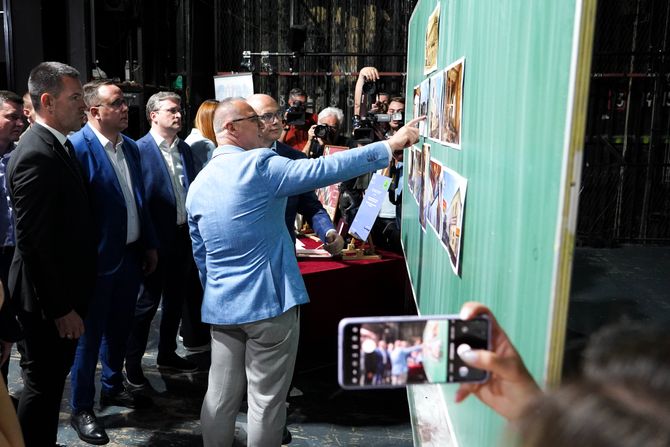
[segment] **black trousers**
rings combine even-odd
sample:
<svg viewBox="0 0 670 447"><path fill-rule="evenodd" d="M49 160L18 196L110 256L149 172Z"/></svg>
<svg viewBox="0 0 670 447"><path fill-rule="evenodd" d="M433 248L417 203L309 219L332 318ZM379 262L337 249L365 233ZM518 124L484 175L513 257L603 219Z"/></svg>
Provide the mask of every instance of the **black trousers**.
<svg viewBox="0 0 670 447"><path fill-rule="evenodd" d="M209 325L201 322L201 313L203 292L197 268L193 262L188 287L187 296L184 302L180 334L183 338L183 345L186 347L198 347L209 343L211 338Z"/></svg>
<svg viewBox="0 0 670 447"><path fill-rule="evenodd" d="M72 365L78 340L69 340L59 336L53 320L43 320L40 313L30 313L22 312L18 316L24 330L24 339L16 343L21 357L20 363L24 385L19 401L17 412L26 447L37 447L52 446L56 443L61 402L65 381Z"/></svg>
<svg viewBox="0 0 670 447"><path fill-rule="evenodd" d="M0 280L2 281L5 300L0 311L0 339L7 341L13 341L19 338L18 326L14 325L10 319L13 319L13 313L10 307L10 295L8 287L8 278L9 270L13 257L14 251L14 247L0 247ZM8 384L8 375L10 358L0 368L0 373L5 383Z"/></svg>
<svg viewBox="0 0 670 447"><path fill-rule="evenodd" d="M187 226L176 226L173 246L159 252L158 266L155 272L145 278L136 306L135 315L127 346L126 361L126 370L138 371L141 367L141 361L147 346L152 321L161 302L162 306L158 351L159 356L174 353L177 347L176 340L182 313L183 304L188 291L189 280L191 276L194 265L190 238Z"/></svg>

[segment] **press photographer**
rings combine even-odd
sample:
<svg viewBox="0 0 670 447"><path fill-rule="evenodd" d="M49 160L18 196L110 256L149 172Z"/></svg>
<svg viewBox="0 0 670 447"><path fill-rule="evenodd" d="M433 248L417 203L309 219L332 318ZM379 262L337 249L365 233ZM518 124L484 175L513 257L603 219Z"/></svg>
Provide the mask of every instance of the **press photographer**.
<svg viewBox="0 0 670 447"><path fill-rule="evenodd" d="M341 133L341 127L344 116L342 109L334 107L327 107L320 112L318 116L318 124L311 126L308 132L308 139L303 148L303 152L310 158L317 158L323 155L324 147L327 145L341 146L350 147L350 140Z"/></svg>
<svg viewBox="0 0 670 447"><path fill-rule="evenodd" d="M356 144L361 145L390 138L404 123L405 101L403 97L392 97L387 105L384 101L389 95L379 93L379 73L375 67L365 67L360 71L355 90L355 99L352 138ZM377 172L392 179L391 185L371 233L371 238L378 247L401 253L400 234L400 218L401 214L403 174L402 165L402 153L396 154L388 167ZM364 191L367 188L371 174L367 174L341 184L340 210L346 222L350 223L358 210Z"/></svg>
<svg viewBox="0 0 670 447"><path fill-rule="evenodd" d="M308 130L317 123L317 118L316 114L308 113L305 106L307 101L307 95L305 91L300 88L294 88L289 92L288 107L284 115L283 126L283 131L278 141L282 142L292 147L297 150L302 151L308 139Z"/></svg>

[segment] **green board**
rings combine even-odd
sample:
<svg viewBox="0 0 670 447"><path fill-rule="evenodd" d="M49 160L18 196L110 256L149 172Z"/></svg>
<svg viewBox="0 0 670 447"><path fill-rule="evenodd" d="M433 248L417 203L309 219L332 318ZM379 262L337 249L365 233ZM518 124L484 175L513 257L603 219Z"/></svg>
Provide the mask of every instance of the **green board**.
<svg viewBox="0 0 670 447"><path fill-rule="evenodd" d="M463 302L474 300L488 304L510 336L537 381L545 385L556 384L560 378L577 200L596 0L533 1L505 0L419 0L410 21L407 79L407 119L412 118L414 88L463 57L462 112L460 119L460 149L448 146L442 139L454 139L445 131L436 141L423 136L417 147L430 143L432 159L467 179L460 239L458 271L454 272L445 237L446 223L441 233L428 222L422 230L419 202L408 189L409 173L405 170L403 192L402 240L417 306L422 315L458 312ZM471 447L497 445L503 437L505 421L472 397L460 405L452 404L456 385L441 386L452 444ZM429 17L439 10L439 33L436 71L425 74L426 33ZM424 443L417 427L417 414L413 414L416 444ZM405 150L405 166L412 154Z"/></svg>

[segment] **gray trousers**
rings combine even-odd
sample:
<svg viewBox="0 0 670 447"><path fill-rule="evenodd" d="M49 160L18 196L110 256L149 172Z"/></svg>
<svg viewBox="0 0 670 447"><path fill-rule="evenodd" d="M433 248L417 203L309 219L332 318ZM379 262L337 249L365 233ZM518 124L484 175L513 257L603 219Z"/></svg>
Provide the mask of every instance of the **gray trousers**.
<svg viewBox="0 0 670 447"><path fill-rule="evenodd" d="M201 411L201 426L205 447L229 447L233 444L236 418L246 389L248 402L247 423L247 447L280 447L286 418L286 399L293 373L297 351L299 335L299 310L297 306L276 317L256 322L240 325L212 326L211 362L207 390Z"/></svg>

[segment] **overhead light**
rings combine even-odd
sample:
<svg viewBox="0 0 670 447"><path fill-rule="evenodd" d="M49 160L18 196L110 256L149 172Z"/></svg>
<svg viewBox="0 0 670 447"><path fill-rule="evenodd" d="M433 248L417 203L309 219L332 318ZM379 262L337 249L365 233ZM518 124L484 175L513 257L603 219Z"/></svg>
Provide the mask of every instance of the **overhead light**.
<svg viewBox="0 0 670 447"><path fill-rule="evenodd" d="M242 60L240 64L241 68L246 70L250 72L252 72L256 69L251 59L251 52L249 51L243 51L242 58Z"/></svg>

